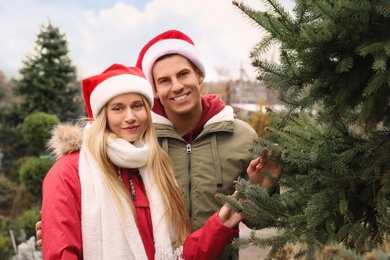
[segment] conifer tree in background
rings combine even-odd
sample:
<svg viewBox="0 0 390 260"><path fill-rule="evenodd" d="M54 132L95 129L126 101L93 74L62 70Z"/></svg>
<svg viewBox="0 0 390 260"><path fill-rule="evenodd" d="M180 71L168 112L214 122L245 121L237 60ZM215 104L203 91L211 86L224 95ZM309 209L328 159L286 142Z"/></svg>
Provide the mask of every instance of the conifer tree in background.
<svg viewBox="0 0 390 260"><path fill-rule="evenodd" d="M76 70L71 61L66 40L65 35L60 32L59 28L52 26L49 22L48 26L41 26L40 32L37 36L36 45L34 48L35 53L27 57L24 62L24 66L20 71L22 77L16 84L15 91L18 96L22 97L21 108L27 115L37 112L43 112L49 114L55 115L62 121L77 118L82 115L82 103L80 85L76 80Z"/></svg>
<svg viewBox="0 0 390 260"><path fill-rule="evenodd" d="M50 23L46 26L41 26L40 31L37 35L33 53L27 56L23 62L23 66L20 71L21 77L11 81L13 92L12 103L8 104L7 109L0 110L0 146L4 155L2 163L4 174L14 180L12 176L16 175L18 160L23 157L32 155L36 156L34 147L24 140L21 133L21 127L24 120L29 115L40 112L57 116L62 121L79 118L85 114L81 93L80 83L76 81L76 70L71 61L65 36L55 27Z"/></svg>
<svg viewBox="0 0 390 260"><path fill-rule="evenodd" d="M236 240L235 245L239 247L253 246L262 247L271 246L270 256L274 256L288 243L305 245L304 259L316 259L326 246L335 246L334 254L347 254L343 249L356 256L361 256L385 243L389 237L390 225L390 61L390 2L386 0L295 0L293 9L290 13L276 0L261 0L268 10L256 10L242 1L233 3L245 17L264 30L266 34L251 52L252 63L258 70L258 79L270 89L278 92L280 101L285 107L284 111L274 116L273 125L267 129L271 135L268 139L259 138L253 148L258 154L264 147L280 157L268 157L285 165L283 176L279 182L281 192L270 196L264 189L240 179L236 186L241 204L229 196L219 196L221 201L228 202L236 210L241 209L246 218L262 227L275 228L279 232L271 238L258 238L254 236ZM274 43L280 48L279 62L271 62L261 58Z"/></svg>

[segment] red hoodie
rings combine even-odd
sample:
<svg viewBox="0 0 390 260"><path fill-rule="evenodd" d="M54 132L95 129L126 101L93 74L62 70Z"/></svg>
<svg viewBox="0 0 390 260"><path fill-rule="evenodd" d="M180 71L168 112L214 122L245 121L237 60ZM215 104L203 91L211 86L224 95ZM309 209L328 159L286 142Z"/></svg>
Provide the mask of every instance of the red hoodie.
<svg viewBox="0 0 390 260"><path fill-rule="evenodd" d="M206 95L202 95L201 98L203 109L203 114L201 119L195 127L194 129L182 136L184 140L191 144L194 139L199 135L207 121L214 116L220 112L226 105L220 98L220 95L216 94L210 94ZM151 110L157 114L167 118L164 108L159 99L155 97L154 102L154 108Z"/></svg>

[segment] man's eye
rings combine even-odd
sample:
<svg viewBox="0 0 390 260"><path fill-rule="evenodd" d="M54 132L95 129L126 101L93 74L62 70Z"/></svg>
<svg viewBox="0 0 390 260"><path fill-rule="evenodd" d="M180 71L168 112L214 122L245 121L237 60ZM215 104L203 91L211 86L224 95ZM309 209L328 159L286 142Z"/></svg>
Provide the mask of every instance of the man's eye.
<svg viewBox="0 0 390 260"><path fill-rule="evenodd" d="M163 84L169 81L167 79L163 79L158 82L161 84Z"/></svg>
<svg viewBox="0 0 390 260"><path fill-rule="evenodd" d="M180 73L180 75L181 77L187 75L189 73L186 71L184 71Z"/></svg>

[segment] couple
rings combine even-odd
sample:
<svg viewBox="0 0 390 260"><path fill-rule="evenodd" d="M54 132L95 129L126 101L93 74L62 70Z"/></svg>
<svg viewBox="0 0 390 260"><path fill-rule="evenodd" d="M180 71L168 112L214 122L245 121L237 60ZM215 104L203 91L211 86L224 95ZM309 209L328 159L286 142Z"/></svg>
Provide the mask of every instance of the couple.
<svg viewBox="0 0 390 260"><path fill-rule="evenodd" d="M200 87L206 74L202 60L192 40L180 31L171 30L156 36L141 51L137 64L137 68L114 64L102 73L83 80L82 85L84 99L90 121L87 127L60 125L54 130L50 145L58 159L45 178L43 186L42 227L42 252L45 259L215 259L220 256L235 260L238 252L225 248L238 233L238 224L243 218L239 213L233 212L226 206L220 207L213 197L217 192L231 194L234 190L233 181L247 174L252 182L270 188L273 183L263 176L264 170L268 170L278 179L282 172L282 168L260 158L252 159L247 149L256 135L250 126L235 118L231 109L215 96L200 96Z"/></svg>

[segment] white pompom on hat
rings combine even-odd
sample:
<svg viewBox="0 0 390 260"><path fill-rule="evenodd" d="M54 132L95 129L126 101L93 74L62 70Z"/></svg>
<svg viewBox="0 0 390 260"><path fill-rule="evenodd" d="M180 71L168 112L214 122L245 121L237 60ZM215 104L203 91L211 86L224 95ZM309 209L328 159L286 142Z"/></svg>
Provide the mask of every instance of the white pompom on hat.
<svg viewBox="0 0 390 260"><path fill-rule="evenodd" d="M95 118L103 107L113 98L120 95L130 93L137 93L142 95L145 97L151 108L153 107L153 92L151 84L147 81L143 72L138 67L129 67L119 64L113 64L103 72L100 74L86 78L82 82L82 87L83 95L87 112L89 118Z"/></svg>
<svg viewBox="0 0 390 260"><path fill-rule="evenodd" d="M152 69L156 60L161 57L167 54L179 54L185 57L191 61L201 72L204 78L206 74L204 63L199 52L191 38L182 32L177 30L168 30L156 36L147 43L142 49L139 54L137 62L135 67L142 69L148 81L153 85L154 85L152 73Z"/></svg>

